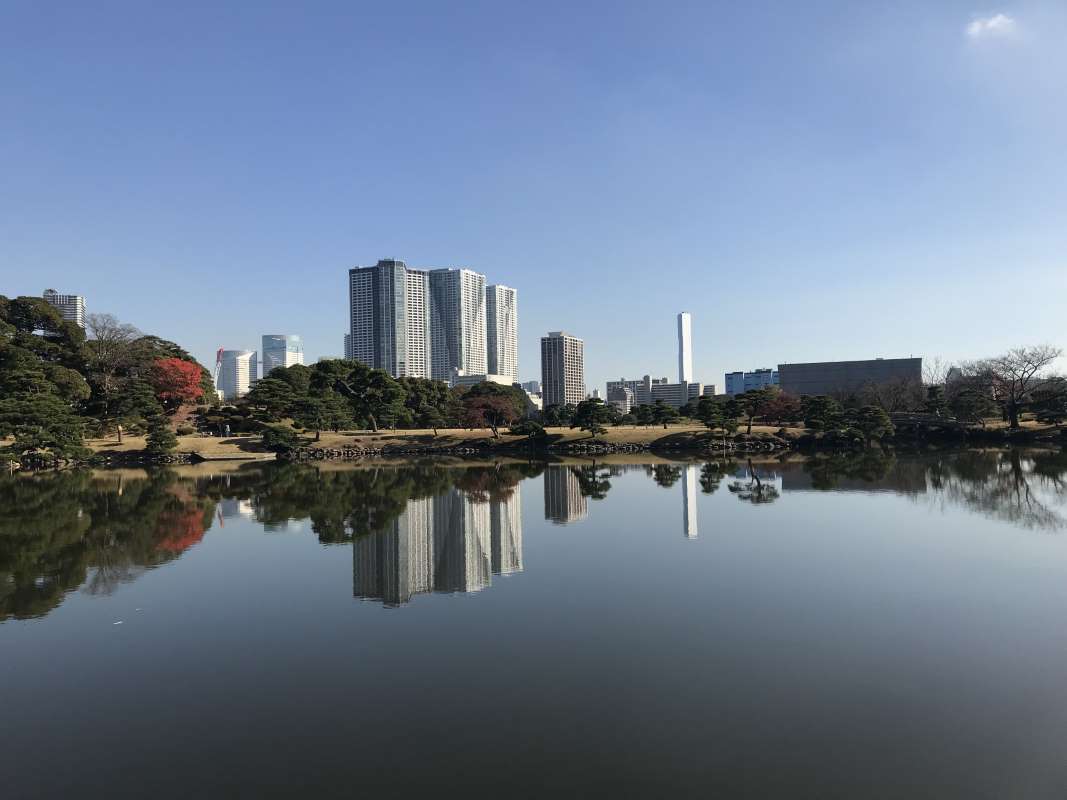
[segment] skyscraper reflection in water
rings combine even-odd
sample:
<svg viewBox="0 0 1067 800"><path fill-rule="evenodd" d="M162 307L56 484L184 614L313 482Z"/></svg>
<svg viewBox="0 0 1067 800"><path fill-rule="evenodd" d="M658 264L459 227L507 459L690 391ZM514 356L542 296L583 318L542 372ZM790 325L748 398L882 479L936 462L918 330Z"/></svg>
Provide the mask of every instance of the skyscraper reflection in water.
<svg viewBox="0 0 1067 800"><path fill-rule="evenodd" d="M683 509L683 534L690 539L695 539L698 535L697 492L698 468L695 464L690 464L684 468L682 479Z"/></svg>
<svg viewBox="0 0 1067 800"><path fill-rule="evenodd" d="M565 524L583 519L588 513L587 498L582 494L579 480L570 467L556 464L546 465L543 475L544 481L544 496L545 518L557 524Z"/></svg>
<svg viewBox="0 0 1067 800"><path fill-rule="evenodd" d="M487 502L477 502L455 487L437 497L408 500L405 510L384 530L353 539L353 595L358 598L381 601L389 607L408 603L416 594L431 592L476 592L490 586L492 574L508 574L522 571L522 529L520 488L516 485L508 494L490 498Z"/></svg>

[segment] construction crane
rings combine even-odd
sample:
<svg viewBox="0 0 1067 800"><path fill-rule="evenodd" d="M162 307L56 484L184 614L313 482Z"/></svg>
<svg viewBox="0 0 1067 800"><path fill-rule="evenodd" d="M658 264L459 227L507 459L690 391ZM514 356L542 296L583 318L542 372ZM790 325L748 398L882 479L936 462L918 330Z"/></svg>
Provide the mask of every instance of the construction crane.
<svg viewBox="0 0 1067 800"><path fill-rule="evenodd" d="M216 390L219 390L218 380L221 367L222 359L224 348L220 347L217 351L216 356L216 362L213 377L213 383Z"/></svg>

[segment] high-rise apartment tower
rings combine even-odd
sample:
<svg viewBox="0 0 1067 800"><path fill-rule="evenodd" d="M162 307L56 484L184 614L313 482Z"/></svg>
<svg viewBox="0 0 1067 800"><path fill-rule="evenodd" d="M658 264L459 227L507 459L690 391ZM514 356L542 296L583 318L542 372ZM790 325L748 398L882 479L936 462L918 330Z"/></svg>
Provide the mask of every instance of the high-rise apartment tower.
<svg viewBox="0 0 1067 800"><path fill-rule="evenodd" d="M432 344L432 362L431 378L449 381L456 370L466 374L481 374L489 372L487 365L486 280L484 275L468 269L437 269L429 271L430 309L430 321Z"/></svg>
<svg viewBox="0 0 1067 800"><path fill-rule="evenodd" d="M373 267L349 269L350 331L346 355L371 367L385 370L395 377L430 377L430 358L431 348L429 298L429 272L409 269L402 260L381 260Z"/></svg>
<svg viewBox="0 0 1067 800"><path fill-rule="evenodd" d="M584 367L584 341L563 332L550 332L541 342L542 391L544 407L569 403L577 404L585 398Z"/></svg>
<svg viewBox="0 0 1067 800"><path fill-rule="evenodd" d="M509 376L514 383L519 381L518 362L518 325L517 294L516 289L501 285L493 285L486 288L487 359L488 373Z"/></svg>

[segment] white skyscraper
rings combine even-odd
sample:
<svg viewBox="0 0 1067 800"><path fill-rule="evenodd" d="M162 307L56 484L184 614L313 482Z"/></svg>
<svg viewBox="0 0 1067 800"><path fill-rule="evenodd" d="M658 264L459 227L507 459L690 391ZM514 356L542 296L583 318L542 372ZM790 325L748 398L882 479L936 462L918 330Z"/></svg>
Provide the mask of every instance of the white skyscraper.
<svg viewBox="0 0 1067 800"><path fill-rule="evenodd" d="M456 369L466 374L487 374L486 280L484 275L468 269L435 269L429 271L432 378L449 381Z"/></svg>
<svg viewBox="0 0 1067 800"><path fill-rule="evenodd" d="M218 355L219 361L216 388L222 392L224 400L232 400L244 396L249 390L257 377L257 355L255 351L243 350L220 350Z"/></svg>
<svg viewBox="0 0 1067 800"><path fill-rule="evenodd" d="M501 285L493 285L486 288L487 357L488 373L509 376L514 383L519 381L518 362L518 326L517 293L515 289Z"/></svg>
<svg viewBox="0 0 1067 800"><path fill-rule="evenodd" d="M301 337L294 335L282 335L263 335L262 340L262 374L265 378L275 367L287 367L304 363L303 351Z"/></svg>
<svg viewBox="0 0 1067 800"><path fill-rule="evenodd" d="M678 316L678 337L679 383L684 384L693 382L691 315L689 312L680 312Z"/></svg>
<svg viewBox="0 0 1067 800"><path fill-rule="evenodd" d="M76 295L63 295L52 289L48 289L43 292L43 299L51 305L58 309L63 319L74 323L83 328L85 327L85 304L84 297Z"/></svg>

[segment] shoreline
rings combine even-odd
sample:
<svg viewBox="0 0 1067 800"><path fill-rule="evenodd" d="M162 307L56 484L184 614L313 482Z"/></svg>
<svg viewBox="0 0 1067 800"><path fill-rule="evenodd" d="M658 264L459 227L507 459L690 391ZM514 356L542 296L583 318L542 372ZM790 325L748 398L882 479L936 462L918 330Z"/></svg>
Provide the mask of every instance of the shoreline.
<svg viewBox="0 0 1067 800"><path fill-rule="evenodd" d="M628 455L666 457L677 455L763 455L857 449L855 443L845 446L838 436L827 436L799 427L753 425L752 434L738 433L726 437L726 450L719 446L724 437L711 435L703 426L682 424L668 427L612 427L597 438L571 428L548 428L544 440L513 436L502 430L497 438L489 430L440 429L437 435L428 430L323 432L318 442L309 434L294 451L278 453L263 448L258 434L240 434L227 437L181 436L173 453L154 457L144 453L144 437L128 436L120 443L115 438L90 440L85 443L94 453L92 461L109 465L197 463L249 463L278 460L353 461L373 459L434 457L467 460L480 457L536 458L574 456ZM1067 428L1032 425L1012 432L1005 427L976 427L947 434L943 431L899 431L879 444L884 447L907 449L933 447L1038 445L1067 446Z"/></svg>

